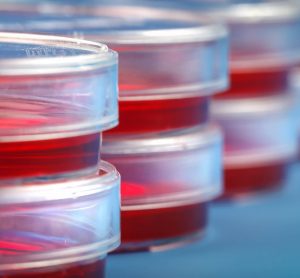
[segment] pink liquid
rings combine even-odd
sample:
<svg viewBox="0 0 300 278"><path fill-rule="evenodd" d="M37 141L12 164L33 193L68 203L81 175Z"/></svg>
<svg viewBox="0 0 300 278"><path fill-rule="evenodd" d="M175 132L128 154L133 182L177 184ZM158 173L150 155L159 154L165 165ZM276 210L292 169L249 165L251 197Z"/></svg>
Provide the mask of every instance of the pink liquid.
<svg viewBox="0 0 300 278"><path fill-rule="evenodd" d="M152 246L163 245L172 242L183 240L188 240L188 237L192 237L204 231L207 224L207 207L206 203L196 203L194 204L184 205L162 208L129 210L123 209L121 212L121 226L122 244L120 249L125 251L141 249L147 250ZM122 198L131 196L144 194L143 185L134 185L123 182L122 185Z"/></svg>

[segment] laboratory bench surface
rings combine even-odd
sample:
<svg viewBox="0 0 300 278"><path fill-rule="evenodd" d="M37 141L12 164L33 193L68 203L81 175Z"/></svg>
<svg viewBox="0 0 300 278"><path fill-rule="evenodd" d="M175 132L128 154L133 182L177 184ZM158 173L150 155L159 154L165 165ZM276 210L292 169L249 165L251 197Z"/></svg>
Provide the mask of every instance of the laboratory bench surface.
<svg viewBox="0 0 300 278"><path fill-rule="evenodd" d="M211 203L210 208L210 224L204 239L181 248L160 252L149 253L145 252L126 254L110 255L108 261L107 278L228 278L239 277L248 278L295 278L300 277L300 164L291 166L286 184L278 191L237 202Z"/></svg>

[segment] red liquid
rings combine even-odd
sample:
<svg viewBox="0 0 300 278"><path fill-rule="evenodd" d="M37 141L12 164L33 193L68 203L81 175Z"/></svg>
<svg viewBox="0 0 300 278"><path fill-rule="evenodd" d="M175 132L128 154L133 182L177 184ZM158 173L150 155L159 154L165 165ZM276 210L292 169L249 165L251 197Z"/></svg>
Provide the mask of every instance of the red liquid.
<svg viewBox="0 0 300 278"><path fill-rule="evenodd" d="M74 137L47 140L12 142L0 142L0 179L5 179L29 177L36 177L61 174L75 171L84 170L91 168L96 168L99 160L100 134L96 134Z"/></svg>
<svg viewBox="0 0 300 278"><path fill-rule="evenodd" d="M9 264L17 262L19 257L22 257L28 255L33 255L38 256L39 252L50 252L57 250L63 250L64 247L68 247L68 238L48 237L31 233L19 232L15 232L11 230L7 230L7 232L1 231L0 236L0 259L1 257L0 266L7 263ZM104 278L105 274L105 259L97 260L64 264L58 261L57 265L53 265L46 267L27 269L16 270L18 269L0 270L0 278L80 278Z"/></svg>
<svg viewBox="0 0 300 278"><path fill-rule="evenodd" d="M182 241L192 240L203 233L207 224L207 203L197 203L168 207L156 208L152 209L144 208L135 208L131 206L136 200L140 200L143 206L143 200L147 201L147 197L164 196L168 196L171 192L176 193L176 185L173 185L172 192L169 185L157 185L149 187L146 185L122 181L121 187L122 205L121 212L121 246L118 251L148 250L152 247L162 246Z"/></svg>
<svg viewBox="0 0 300 278"><path fill-rule="evenodd" d="M215 98L224 99L228 98L243 97L247 98L250 97L264 97L286 93L289 86L289 69L281 67L279 68L272 68L259 70L239 71L232 70L230 75L231 81L230 89L223 93L215 96Z"/></svg>
<svg viewBox="0 0 300 278"><path fill-rule="evenodd" d="M158 132L191 127L207 122L209 117L209 97L199 97L195 98L188 98L153 100L131 101L119 101L119 125L115 128L107 132L110 134L142 132Z"/></svg>
<svg viewBox="0 0 300 278"><path fill-rule="evenodd" d="M282 162L281 163L269 165L245 168L239 168L225 169L225 192L223 196L225 198L232 198L244 195L246 196L251 194L262 193L260 192L270 191L279 187L283 184L286 178L287 173L288 163Z"/></svg>
<svg viewBox="0 0 300 278"><path fill-rule="evenodd" d="M30 96L34 93L36 95L40 92L37 87L30 90L25 86L15 90L19 93L14 95L14 89L11 94L7 95L6 91L1 91L2 87L0 89L0 179L8 179L32 177L46 177L49 175L57 175L92 168L96 169L99 160L100 136L99 132L92 134L60 138L64 127L70 127L76 124L85 124L84 109L73 104L68 97L66 102L55 101L47 96L43 96L43 90L41 90L41 98ZM6 87L10 88L15 84L19 85L18 81L7 79L0 79L0 85ZM43 135L42 139L35 139L36 134ZM51 131L51 137L44 136ZM54 96L51 95L53 99L57 92L53 92ZM23 79L21 85L27 80ZM57 137L55 131L58 130Z"/></svg>
<svg viewBox="0 0 300 278"><path fill-rule="evenodd" d="M206 226L207 220L207 210L205 204L194 204L175 207L144 210L122 211L121 214L121 218L122 244L135 243L140 243L144 241L152 241L152 242L177 238L193 235L201 231L203 231Z"/></svg>
<svg viewBox="0 0 300 278"><path fill-rule="evenodd" d="M80 264L72 266L66 266L63 268L59 268L57 269L53 268L37 270L33 270L30 272L25 271L21 273L17 274L11 274L5 275L7 274L0 275L1 278L105 278L105 265L104 261L99 260L99 261L88 264Z"/></svg>
<svg viewBox="0 0 300 278"><path fill-rule="evenodd" d="M207 222L207 205L204 203L198 203L196 204L185 205L173 207L149 209L126 210L124 206L121 212L121 227L122 235L120 251L141 250L146 250L154 246L163 245L180 240L188 240L189 235L192 237L200 233L205 229ZM127 186L125 182L122 185L122 198L132 196L144 195L143 186L134 185Z"/></svg>

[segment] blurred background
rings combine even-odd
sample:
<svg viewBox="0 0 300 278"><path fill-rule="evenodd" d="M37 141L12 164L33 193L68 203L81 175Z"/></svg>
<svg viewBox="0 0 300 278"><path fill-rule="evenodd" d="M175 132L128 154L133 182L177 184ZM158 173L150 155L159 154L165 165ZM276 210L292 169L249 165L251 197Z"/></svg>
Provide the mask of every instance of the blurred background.
<svg viewBox="0 0 300 278"><path fill-rule="evenodd" d="M2 1L0 3L0 30L56 34L87 38L99 36L114 49L120 52L120 130L104 136L104 157L115 164L124 176L124 182L146 182L141 176L154 175L159 176L168 171L173 184L180 179L177 174L187 164L181 164L176 168L168 168L162 161L169 165L182 157L170 157L160 150L158 156L143 153L144 162L138 161L136 166L133 162L141 158L141 154L131 157L130 167L125 162L123 149L129 148L131 156L141 145L149 149L161 139L173 138L172 144L190 139L175 131L157 130L146 136L145 126L136 125L129 135L123 132L128 129L121 123L134 122L124 111L121 105L141 92L152 94L148 89L156 90L182 86L198 74L202 76L201 82L216 82L228 77L228 83L212 87L208 107L209 115L207 121L219 129L224 139L222 152L212 157L204 156L201 171L214 171L214 176L221 180L223 191L200 202L207 207L207 221L204 236L177 248L176 243L171 249L163 250L156 248L145 251L111 254L108 259L107 278L154 278L184 278L287 277L300 277L300 173L299 154L300 96L300 1L250 0L154 0L150 1L130 0L51 0L38 1L22 0ZM178 11L186 13L191 17L224 25L228 33L228 45L221 41L212 46L213 42L206 42L200 47L210 47L210 52L203 50L201 63L193 63L193 67L188 68L196 55L190 55L192 48L171 56L168 51L156 50L160 46L151 41L150 46L145 42L150 35L143 35L144 41L134 44L126 41L127 31L136 31L131 40L138 38L144 30L162 30L175 28L168 17ZM164 12L161 18L156 14L145 14L134 11L126 14L126 9L107 15L124 20L121 25L112 27L108 21L107 26L98 28L97 23L82 24L89 18L101 18L101 7L108 6L145 7ZM29 9L29 18L23 17L11 11L34 6L34 11ZM164 70L165 78L162 82L155 74L165 66L175 71ZM49 24L33 24L34 20L38 20L37 14L45 19ZM144 23L134 28L131 22L138 18ZM172 37L175 42L187 33L179 32ZM219 175L214 166L208 167L208 163L222 165ZM142 76L143 81L136 90L136 76ZM134 111L135 118L143 117L142 112ZM194 171L188 174L187 180L197 176ZM159 193L153 189L147 200ZM180 117L192 112L188 107ZM145 129L143 134L135 135L138 129ZM147 181L154 189L156 181ZM149 175L144 167L152 167ZM165 109L162 118L169 117ZM148 49L142 53L138 52L143 47ZM175 75L177 66L182 71ZM65 21L74 22L68 27ZM181 61L182 67L177 64L175 60ZM166 45L172 48L172 41ZM154 219L151 225L159 223ZM206 61L214 59L214 64ZM187 161L195 159L188 156ZM130 72L135 66L136 72ZM151 161L157 161L154 167ZM145 225L138 222L133 225ZM181 222L179 226L188 224ZM174 48L179 46L174 42Z"/></svg>

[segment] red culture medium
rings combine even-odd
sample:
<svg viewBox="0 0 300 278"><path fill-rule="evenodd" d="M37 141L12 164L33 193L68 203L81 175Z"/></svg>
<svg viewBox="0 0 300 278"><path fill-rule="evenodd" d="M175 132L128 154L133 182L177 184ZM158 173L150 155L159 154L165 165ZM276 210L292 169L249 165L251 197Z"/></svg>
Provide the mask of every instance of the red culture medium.
<svg viewBox="0 0 300 278"><path fill-rule="evenodd" d="M106 133L111 134L125 133L156 132L165 131L196 126L207 122L209 118L209 109L210 97L195 97L193 98L163 99L159 100L141 100L132 101L128 100L119 102L119 125L115 128L106 132Z"/></svg>
<svg viewBox="0 0 300 278"><path fill-rule="evenodd" d="M223 93L215 96L216 99L220 99L233 98L237 97L239 98L266 97L286 93L289 87L289 77L290 69L286 67L273 67L275 68L259 69L255 69L240 71L232 69L230 75L230 89Z"/></svg>
<svg viewBox="0 0 300 278"><path fill-rule="evenodd" d="M224 178L225 188L225 192L222 198L233 198L241 196L241 197L249 195L271 191L276 189L283 185L286 178L289 164L288 162L278 162L277 164L271 163L268 165L261 165L242 168L231 168L225 169Z"/></svg>
<svg viewBox="0 0 300 278"><path fill-rule="evenodd" d="M13 142L0 142L0 179L9 179L29 177L36 177L62 174L75 171L86 170L90 168L96 168L99 160L100 137L100 133L95 134L73 137L60 138L56 139Z"/></svg>
<svg viewBox="0 0 300 278"><path fill-rule="evenodd" d="M0 234L0 255L1 259L0 264L6 262L16 264L19 257L25 257L28 255L34 255L37 259L39 252L49 252L62 250L67 247L68 239L60 238L59 240L55 236L53 240L51 237L41 236L29 233L16 232L9 230ZM17 270L14 268L10 270L0 270L0 278L79 278L104 278L105 274L105 259L83 262L78 262L67 264L51 265L48 267ZM16 260L13 259L15 255ZM62 259L58 259L59 262Z"/></svg>
<svg viewBox="0 0 300 278"><path fill-rule="evenodd" d="M195 203L193 204L188 204L175 206L150 209L132 209L126 210L126 206L122 206L121 215L121 227L122 235L120 251L141 250L146 250L151 249L151 247L167 245L181 240L186 241L194 237L202 235L207 225L207 203ZM141 195L144 191L142 185L131 184L123 182L122 185L122 198L134 195Z"/></svg>
<svg viewBox="0 0 300 278"><path fill-rule="evenodd" d="M63 102L55 99L55 94L50 98L41 94L40 98L31 95L27 88L20 88L16 96L12 93L6 96L5 91L0 89L0 128L0 179L11 179L44 177L51 175L67 174L68 172L83 171L87 171L92 168L95 172L99 159L99 152L101 136L97 130L90 133L79 134L80 130L76 125L81 124L85 124L85 110L77 105L73 104L70 100ZM32 78L27 80L0 79L0 85L6 88L13 84L23 84L26 80L30 84L33 82ZM75 130L69 130L74 126Z"/></svg>
<svg viewBox="0 0 300 278"><path fill-rule="evenodd" d="M65 266L65 268L56 268L58 269L52 267L48 269L41 270L37 270L30 272L25 271L19 274L1 275L0 271L0 278L105 278L105 265L104 261L98 260L99 261L88 264L80 264L73 266Z"/></svg>
<svg viewBox="0 0 300 278"><path fill-rule="evenodd" d="M241 71L235 70L231 70L231 85L229 90L222 94L216 95L216 99L237 98L271 97L280 94L288 92L289 84L289 67L272 67L274 68L254 69ZM253 194L278 188L284 181L286 177L287 163L283 161L276 164L272 162L268 165L261 165L245 167L229 168L225 167L224 180L225 193L224 193L223 197L227 198L243 195Z"/></svg>

